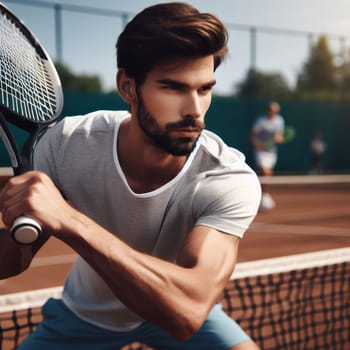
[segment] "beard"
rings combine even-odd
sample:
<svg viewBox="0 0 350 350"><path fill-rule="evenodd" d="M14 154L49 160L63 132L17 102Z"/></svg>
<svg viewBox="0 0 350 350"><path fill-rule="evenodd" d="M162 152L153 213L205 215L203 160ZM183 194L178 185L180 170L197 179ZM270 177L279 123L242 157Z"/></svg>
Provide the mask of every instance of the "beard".
<svg viewBox="0 0 350 350"><path fill-rule="evenodd" d="M146 108L139 93L138 96L137 119L140 127L156 147L174 156L188 156L193 150L197 142L201 132L205 127L205 123L196 119L189 117L178 122L168 123L162 128L150 112ZM198 136L194 137L171 137L171 131L187 127L192 127L198 132Z"/></svg>

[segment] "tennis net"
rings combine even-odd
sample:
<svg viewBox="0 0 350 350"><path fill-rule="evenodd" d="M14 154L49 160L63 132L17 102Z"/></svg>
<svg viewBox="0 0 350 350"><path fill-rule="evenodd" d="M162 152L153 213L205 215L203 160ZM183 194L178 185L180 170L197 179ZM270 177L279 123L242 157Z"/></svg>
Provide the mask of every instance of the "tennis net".
<svg viewBox="0 0 350 350"><path fill-rule="evenodd" d="M350 348L350 248L335 249L297 255L239 263L220 300L226 312L236 320L258 344L263 350L282 349L286 350L321 349L343 350ZM15 349L18 343L32 331L41 319L41 307L47 298L60 296L61 287L0 296L0 318L1 330L0 337L2 350ZM121 349L150 349L140 344L134 343Z"/></svg>

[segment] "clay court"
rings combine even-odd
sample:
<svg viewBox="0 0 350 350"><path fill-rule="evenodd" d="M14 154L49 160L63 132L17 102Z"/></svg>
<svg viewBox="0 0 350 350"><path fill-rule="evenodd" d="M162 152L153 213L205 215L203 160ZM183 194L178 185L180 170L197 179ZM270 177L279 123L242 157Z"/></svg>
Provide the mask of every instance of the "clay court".
<svg viewBox="0 0 350 350"><path fill-rule="evenodd" d="M225 290L221 301L226 312L237 320L253 339L265 349L325 349L329 348L343 350L350 342L348 330L350 316L344 306L348 304L349 283L344 283L349 273L349 264L331 265L317 269L303 270L300 275L294 274L290 275L276 274L273 278L269 276L258 276L251 279L241 278L230 281ZM274 177L265 181L271 182L271 192L278 205L273 210L259 213L240 244L239 262L251 262L258 259L252 270L264 269L268 259L263 265L259 259L265 259L346 247L350 247L350 175L330 175L320 176ZM41 250L28 270L20 275L0 282L0 296L6 294L61 286L76 256L72 250L56 239L51 238ZM41 319L41 312L34 314L28 309L15 314L10 311L4 314L2 320L3 330L7 329L7 334L3 333L2 350L10 350L28 334L28 317L35 323ZM122 349L150 349L136 342ZM31 304L34 299L24 299ZM23 297L13 300L22 302ZM329 329L329 322L330 317L333 321ZM18 323L13 320L24 319ZM238 274L243 270L237 268ZM23 326L17 326L23 322Z"/></svg>
<svg viewBox="0 0 350 350"><path fill-rule="evenodd" d="M241 243L239 257L239 262L255 260L350 246L350 176L346 175L322 175L324 176L276 177L272 179L271 191L277 203L277 207L268 212L259 212L256 218ZM9 279L0 281L0 295L16 292L57 286L61 285L76 256L72 250L58 240L51 238L39 253L28 270L20 275Z"/></svg>

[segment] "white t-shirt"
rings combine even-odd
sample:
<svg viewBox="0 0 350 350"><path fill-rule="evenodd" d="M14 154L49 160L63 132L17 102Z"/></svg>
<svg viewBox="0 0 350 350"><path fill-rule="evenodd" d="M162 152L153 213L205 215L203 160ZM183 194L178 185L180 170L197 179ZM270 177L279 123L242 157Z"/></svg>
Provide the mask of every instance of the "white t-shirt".
<svg viewBox="0 0 350 350"><path fill-rule="evenodd" d="M272 152L277 152L277 148L274 139L277 132L284 133L284 121L283 116L277 115L270 119L265 115L262 116L258 117L254 123L253 127L253 131L257 133L257 138L260 143L265 144L271 144L263 151Z"/></svg>
<svg viewBox="0 0 350 350"><path fill-rule="evenodd" d="M255 216L260 202L261 189L257 176L245 162L244 156L238 151L225 145L219 137L208 131L204 130L194 150L178 175L165 185L151 192L139 194L133 192L129 186L119 163L116 147L119 127L122 120L129 116L129 112L99 111L87 115L66 118L49 130L38 144L35 154L35 167L49 174L66 199L76 208L91 218L135 249L174 263L185 237L195 225L205 225L241 238ZM79 256L66 280L63 295L63 302L79 317L91 323L107 329L120 331L134 329L144 320L119 301L102 278Z"/></svg>

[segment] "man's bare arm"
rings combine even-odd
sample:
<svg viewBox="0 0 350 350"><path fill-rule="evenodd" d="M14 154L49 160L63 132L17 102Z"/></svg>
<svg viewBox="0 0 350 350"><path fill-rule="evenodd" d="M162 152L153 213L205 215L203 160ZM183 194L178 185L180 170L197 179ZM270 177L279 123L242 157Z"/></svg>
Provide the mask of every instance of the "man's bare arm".
<svg viewBox="0 0 350 350"><path fill-rule="evenodd" d="M232 273L236 261L239 238L202 226L194 227L188 236L176 264L136 251L93 221L69 205L48 177L41 172L28 172L11 180L7 189L0 198L0 206L3 211L5 224L10 225L13 220L20 215L25 214L35 218L41 224L43 231L60 239L72 248L100 274L114 293L124 304L144 318L168 331L176 338L182 340L187 339L199 329ZM16 256L23 261L22 267L26 267L35 251L22 253L17 247Z"/></svg>
<svg viewBox="0 0 350 350"><path fill-rule="evenodd" d="M279 144L282 144L284 141L284 136L283 132L279 131L277 132L276 133L274 139L275 142Z"/></svg>
<svg viewBox="0 0 350 350"><path fill-rule="evenodd" d="M222 233L206 227L195 227L190 234L178 259L178 265L136 251L97 225L83 218L83 222L74 224L66 231L58 236L80 254L102 277L121 301L130 308L144 318L166 330L176 338L180 340L185 340L191 336L200 328L212 307L217 300L232 273L236 261L239 238Z"/></svg>

